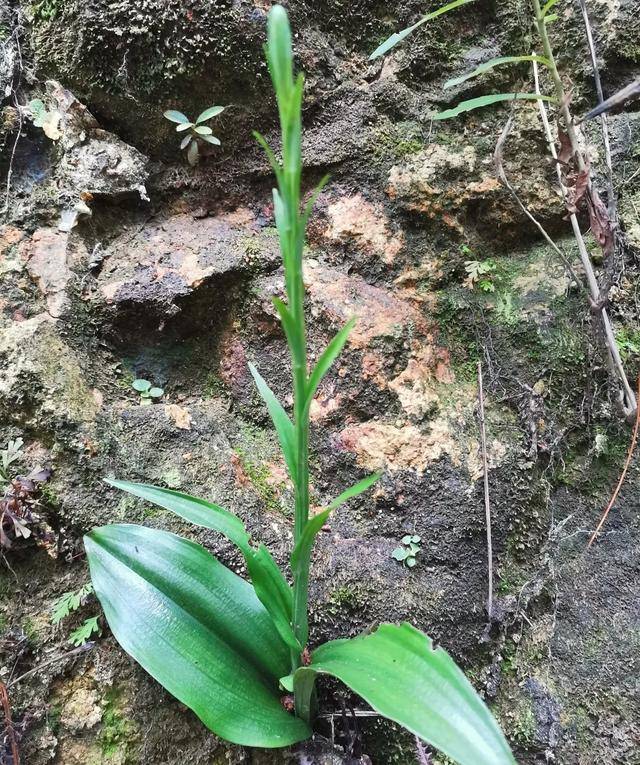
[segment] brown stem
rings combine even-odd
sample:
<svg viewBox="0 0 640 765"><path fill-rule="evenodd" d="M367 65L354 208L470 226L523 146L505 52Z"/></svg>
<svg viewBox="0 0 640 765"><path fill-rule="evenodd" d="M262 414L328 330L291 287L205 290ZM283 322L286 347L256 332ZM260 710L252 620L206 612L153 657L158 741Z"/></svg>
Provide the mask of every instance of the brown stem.
<svg viewBox="0 0 640 765"><path fill-rule="evenodd" d="M480 428L481 446L483 466L484 500L486 525L488 572L488 588L487 609L490 622L491 621L493 610L493 564L492 541L491 513L489 489L488 466L486 439L486 429L484 405L484 397L482 367L480 360L477 365L478 379L479 418Z"/></svg>
<svg viewBox="0 0 640 765"><path fill-rule="evenodd" d="M9 741L13 763L13 765L20 765L20 757L11 717L11 713L9 699L6 687L4 683L0 682L0 703L3 710L5 722L5 730Z"/></svg>

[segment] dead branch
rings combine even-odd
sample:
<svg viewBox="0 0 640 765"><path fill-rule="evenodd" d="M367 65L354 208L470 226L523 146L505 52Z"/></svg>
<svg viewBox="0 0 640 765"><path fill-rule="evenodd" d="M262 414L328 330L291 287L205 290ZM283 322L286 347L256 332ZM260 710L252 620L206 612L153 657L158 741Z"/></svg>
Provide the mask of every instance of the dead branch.
<svg viewBox="0 0 640 765"><path fill-rule="evenodd" d="M11 712L9 699L6 687L4 683L0 682L0 705L3 707L5 734L8 739L12 758L12 765L20 765L20 759L18 747L11 717Z"/></svg>
<svg viewBox="0 0 640 765"><path fill-rule="evenodd" d="M482 363L480 360L477 365L478 373L478 390L480 435L483 464L484 499L486 523L488 579L488 589L487 608L490 623L493 613L493 563L492 542L491 513L489 489L488 464L486 442L486 429L484 405L484 396L482 370Z"/></svg>
<svg viewBox="0 0 640 765"><path fill-rule="evenodd" d="M618 224L617 209L617 200L614 186L611 148L608 127L608 120L606 112L602 112L600 116L607 174L608 208L609 216L615 232ZM604 104L604 96L593 35L585 0L579 0L582 13L592 66L595 86L599 104Z"/></svg>
<svg viewBox="0 0 640 765"><path fill-rule="evenodd" d="M602 516L598 525L592 535L587 546L587 549L591 547L605 522L609 513L616 501L625 480L631 461L637 442L638 432L640 425L640 406L636 411L636 417L631 441L624 466L620 478L609 503L606 508ZM638 396L640 399L640 374L638 380Z"/></svg>
<svg viewBox="0 0 640 765"><path fill-rule="evenodd" d="M608 313L605 307L601 303L601 292L585 242L575 213L571 212L569 217L578 247L581 261L584 269L593 303L600 306L599 311L604 332L604 340L608 353L610 364L618 376L621 388L619 392L619 403L622 413L626 419L635 414L637 407L636 397L628 381L617 345ZM568 198L567 190L563 182L561 167L557 161L558 157L545 105L543 101L539 99L538 104L550 152L556 162L556 169L561 190L566 203ZM578 152L576 156L580 168L583 173L586 168L577 144L577 140L573 127L568 133L573 150ZM534 60L533 66L536 94L540 94L539 72L537 64ZM565 107L567 114L569 109Z"/></svg>

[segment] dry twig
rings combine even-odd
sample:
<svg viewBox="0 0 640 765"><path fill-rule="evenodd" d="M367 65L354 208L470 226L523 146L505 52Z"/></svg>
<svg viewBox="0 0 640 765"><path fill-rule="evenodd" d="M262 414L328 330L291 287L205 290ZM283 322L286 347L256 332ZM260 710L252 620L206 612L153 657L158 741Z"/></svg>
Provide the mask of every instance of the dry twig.
<svg viewBox="0 0 640 765"><path fill-rule="evenodd" d="M492 542L491 515L489 489L488 464L486 442L486 430L484 406L484 396L482 370L482 362L479 361L477 366L478 372L478 384L479 418L482 456L483 462L484 497L486 524L488 570L488 588L487 609L490 622L491 621L493 610L493 565Z"/></svg>
<svg viewBox="0 0 640 765"><path fill-rule="evenodd" d="M569 217L578 247L581 261L588 282L592 304L597 307L597 311L600 315L604 332L604 340L608 353L609 364L618 377L620 382L619 401L622 412L626 419L635 414L637 407L637 403L635 395L628 381L616 341L611 322L606 308L601 302L600 288L596 278L592 263L575 213L571 212ZM543 101L539 99L538 104L550 152L554 160L558 159L557 153L545 105ZM581 170L585 171L586 167L580 152L572 124L568 133L572 146L577 153L576 160ZM567 202L567 190L563 182L560 164L556 161L556 168L563 197ZM539 72L537 64L534 60L533 67L536 93L540 94ZM563 112L568 114L568 107L564 106ZM572 120L569 114L568 119Z"/></svg>
<svg viewBox="0 0 640 765"><path fill-rule="evenodd" d="M626 477L637 442L638 432L640 425L640 406L636 411L636 417L631 441L624 466L620 478L609 503L604 512L597 527L590 538L587 548L591 547L604 524L609 513L615 503ZM640 374L638 380L638 398L640 398Z"/></svg>
<svg viewBox="0 0 640 765"><path fill-rule="evenodd" d="M3 709L4 719L5 734L9 744L12 760L12 765L20 765L20 757L12 721L9 699L6 687L4 683L0 682L0 703Z"/></svg>

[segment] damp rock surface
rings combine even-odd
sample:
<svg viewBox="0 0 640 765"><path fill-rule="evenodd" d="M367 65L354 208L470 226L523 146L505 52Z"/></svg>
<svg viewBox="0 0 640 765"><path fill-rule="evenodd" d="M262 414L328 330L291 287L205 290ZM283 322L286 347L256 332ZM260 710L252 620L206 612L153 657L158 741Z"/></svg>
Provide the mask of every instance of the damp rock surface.
<svg viewBox="0 0 640 765"><path fill-rule="evenodd" d="M632 765L638 761L638 467L635 459L598 543L586 553L586 544L617 482L630 440L629 427L620 422L595 320L581 289L583 275L534 103L518 104L499 159L518 199L554 237L562 257L545 242L496 174L494 152L511 108L488 108L445 123L430 120L434 112L487 92L512 91L527 71L500 68L448 90L443 83L492 58L530 51L530 14L526 0L473 4L426 27L380 62L367 57L386 36L418 20L424 3L291 0L297 64L306 72L303 191L305 202L326 172L331 175L310 219L305 257L310 361L315 361L346 320L358 319L344 352L324 379L311 408L312 505L319 509L373 469L383 473L375 489L335 510L314 553L310 613L311 644L363 633L384 621L411 622L448 650L487 699L508 736L519 764ZM61 596L89 582L81 537L96 525L127 522L166 529L199 542L243 577L242 557L226 539L108 487L105 477L145 481L206 498L238 514L251 534L286 567L293 541L292 487L266 410L252 383L247 362L253 362L289 411L292 403L286 344L272 299L284 291L268 164L250 133L258 128L278 150L277 116L262 52L269 3L258 0L91 2L46 0L0 8L0 82L8 89L0 124L7 205L0 236L0 449L12 438L25 440L18 470L52 469L37 498L47 544L24 538L0 560L0 676L24 677L9 692L23 760L30 765L407 764L418 760L415 738L380 718L359 717L356 735L341 709L367 711L363 700L322 682L316 739L291 750L251 751L221 741L138 667L118 646L103 619L85 650L71 651L70 636L85 620L101 614L94 595L55 626L51 611ZM639 372L640 121L635 107L609 119L624 248L605 263L593 236L585 240L607 294L616 340L631 380ZM634 1L588 2L605 90L610 93L639 74L640 53ZM578 5L560 0L551 34L579 116L594 102ZM226 106L213 131L222 141L190 169L164 109L180 109L190 116L215 102ZM483 363L494 560L494 620L488 624L486 530L478 414L477 361ZM581 127L598 186L607 187L599 125L594 122ZM421 536L421 549L411 570L392 557L406 534ZM131 384L139 377L164 390L156 402L145 406ZM48 116L37 126L27 104L39 98Z"/></svg>

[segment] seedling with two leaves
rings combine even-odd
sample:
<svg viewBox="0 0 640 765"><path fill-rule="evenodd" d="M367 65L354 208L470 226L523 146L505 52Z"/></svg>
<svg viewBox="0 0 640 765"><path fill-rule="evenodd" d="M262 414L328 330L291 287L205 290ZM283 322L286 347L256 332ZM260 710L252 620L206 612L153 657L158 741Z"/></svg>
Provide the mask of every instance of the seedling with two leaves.
<svg viewBox="0 0 640 765"><path fill-rule="evenodd" d="M204 124L224 111L224 106L211 106L201 112L194 122L190 121L188 117L180 111L168 110L164 112L165 118L172 122L177 123L176 132L186 134L179 145L181 150L187 149L187 158L190 165L195 166L200 160L200 144L205 143L220 146L221 142L214 134L210 126Z"/></svg>
<svg viewBox="0 0 640 765"><path fill-rule="evenodd" d="M412 535L406 535L401 539L402 545L394 549L392 556L396 561L403 562L408 568L412 568L417 564L416 556L421 550L419 544L422 538L418 535L414 534Z"/></svg>
<svg viewBox="0 0 640 765"><path fill-rule="evenodd" d="M109 484L175 513L184 520L220 533L238 548L245 560L251 583L239 577L198 544L164 531L123 523L95 529L84 538L94 588L116 640L166 689L194 711L213 732L236 744L259 747L285 747L310 737L316 708L315 681L324 674L343 681L382 715L396 721L462 765L515 765L509 747L492 715L450 656L410 624L382 624L375 632L350 639L337 639L309 650L308 602L311 554L318 533L336 508L369 489L380 476L376 474L363 478L311 517L309 498L309 429L311 404L324 377L345 346L355 322L351 319L333 338L310 370L306 340L305 297L302 263L307 222L321 186L301 211L301 154L303 75L294 76L291 32L285 10L277 4L269 11L267 58L276 93L282 131L282 163L261 135L256 135L270 161L278 186L273 193L275 218L284 264L286 301L273 298L289 347L293 385L293 415L292 419L255 367L249 367L272 420L294 489L293 547L288 573L280 569L264 544L254 544L239 517L215 504L180 492L149 485L113 480ZM283 695L294 693L293 714L282 704Z"/></svg>
<svg viewBox="0 0 640 765"><path fill-rule="evenodd" d="M153 386L147 379L135 379L132 384L132 386L140 395L140 405L148 405L152 404L154 400L158 400L164 395L164 391L162 388Z"/></svg>

